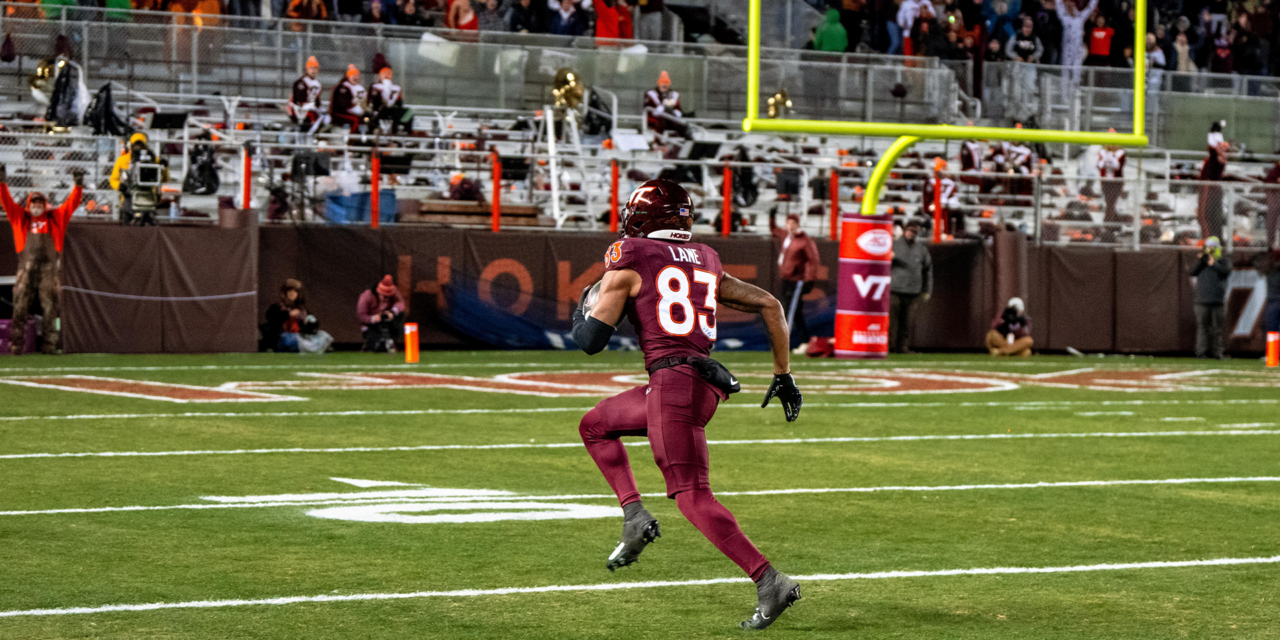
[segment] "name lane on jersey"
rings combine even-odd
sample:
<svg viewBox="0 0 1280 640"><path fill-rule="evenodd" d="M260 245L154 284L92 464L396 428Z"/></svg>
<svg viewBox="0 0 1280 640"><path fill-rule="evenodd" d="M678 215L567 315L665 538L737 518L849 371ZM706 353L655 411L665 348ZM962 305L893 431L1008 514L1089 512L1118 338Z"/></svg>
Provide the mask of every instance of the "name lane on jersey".
<svg viewBox="0 0 1280 640"><path fill-rule="evenodd" d="M697 250L695 249L671 246L667 247L674 261L683 262L699 265L703 264Z"/></svg>

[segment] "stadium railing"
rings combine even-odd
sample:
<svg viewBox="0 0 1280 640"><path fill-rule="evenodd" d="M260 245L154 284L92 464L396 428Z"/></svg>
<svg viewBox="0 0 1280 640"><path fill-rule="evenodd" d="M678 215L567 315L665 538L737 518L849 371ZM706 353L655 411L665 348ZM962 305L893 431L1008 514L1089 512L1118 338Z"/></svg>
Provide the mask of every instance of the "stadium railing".
<svg viewBox="0 0 1280 640"><path fill-rule="evenodd" d="M942 203L943 219L962 212L946 229L957 239L975 239L1001 227L1023 232L1040 244L1112 246L1133 249L1196 245L1209 236L1219 236L1228 249L1275 247L1280 240L1280 184L1265 184L1244 175L1233 180L1209 181L1148 176L1104 180L1096 174L1027 176L989 172L936 172L919 169L903 169L888 183L879 210L894 213L896 219L933 219L933 204L926 192L925 182L947 177L957 185L954 199Z"/></svg>

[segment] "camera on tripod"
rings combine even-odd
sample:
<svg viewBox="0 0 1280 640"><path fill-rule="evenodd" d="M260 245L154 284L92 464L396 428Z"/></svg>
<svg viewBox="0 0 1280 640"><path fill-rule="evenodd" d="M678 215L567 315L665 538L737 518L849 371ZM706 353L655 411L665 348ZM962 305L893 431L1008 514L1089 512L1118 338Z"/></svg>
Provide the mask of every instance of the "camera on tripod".
<svg viewBox="0 0 1280 640"><path fill-rule="evenodd" d="M149 225L155 224L154 215L160 204L161 185L167 180L167 165L158 159L151 150L144 147L137 150L129 168L127 180L121 184L121 190L124 197L124 205L121 210L122 222L126 224Z"/></svg>

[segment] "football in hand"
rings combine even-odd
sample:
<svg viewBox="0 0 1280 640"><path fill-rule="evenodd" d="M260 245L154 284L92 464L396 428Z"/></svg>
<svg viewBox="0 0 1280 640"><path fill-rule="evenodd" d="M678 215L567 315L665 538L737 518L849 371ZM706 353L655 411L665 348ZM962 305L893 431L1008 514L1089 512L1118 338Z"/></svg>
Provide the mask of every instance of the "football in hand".
<svg viewBox="0 0 1280 640"><path fill-rule="evenodd" d="M599 299L602 281L598 281L588 289L583 300L583 314L589 317L592 311Z"/></svg>

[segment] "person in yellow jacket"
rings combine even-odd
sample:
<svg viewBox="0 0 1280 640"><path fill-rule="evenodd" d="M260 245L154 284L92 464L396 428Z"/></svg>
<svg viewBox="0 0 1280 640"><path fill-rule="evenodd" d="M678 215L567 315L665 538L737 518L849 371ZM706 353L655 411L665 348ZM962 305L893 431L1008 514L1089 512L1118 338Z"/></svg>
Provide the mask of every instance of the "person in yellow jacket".
<svg viewBox="0 0 1280 640"><path fill-rule="evenodd" d="M157 157L147 144L148 140L146 135L140 132L132 134L126 151L115 161L109 180L111 187L121 193L120 219L122 224L154 224L153 213L159 201L159 188L134 184L132 170L135 157L140 162L161 164L163 168L160 182L166 182L170 179L166 160Z"/></svg>

